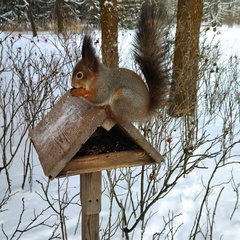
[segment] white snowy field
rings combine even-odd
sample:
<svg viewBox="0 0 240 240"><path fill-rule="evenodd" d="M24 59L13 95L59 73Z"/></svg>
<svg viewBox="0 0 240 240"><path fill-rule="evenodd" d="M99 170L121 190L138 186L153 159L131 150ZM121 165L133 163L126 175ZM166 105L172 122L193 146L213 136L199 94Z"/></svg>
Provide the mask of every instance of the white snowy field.
<svg viewBox="0 0 240 240"><path fill-rule="evenodd" d="M195 143L202 137L203 141L193 151L189 161L199 160L199 164L184 176L179 178L176 185L165 195L161 195L160 199L151 207L146 215L144 228L139 223L134 231L129 234L130 239L172 239L180 240L191 239L238 240L240 235L240 209L239 205L240 183L240 97L240 66L234 67L239 61L234 61L230 68L225 66L233 60L240 59L240 26L235 26L231 28L225 27L219 28L217 34L210 30L202 37L202 42L206 41L208 46L219 54L216 58L218 69L215 73L209 74L209 84L201 84L199 96L205 94L212 98L205 103L203 97L199 103L197 117L197 131ZM4 168L0 173L0 239L22 239L26 240L59 239L81 239L81 204L79 198L79 176L50 181L46 196L43 190L47 188L47 182L34 149L29 156L31 166L28 171L25 185L22 190L23 175L25 167L25 145L27 138L27 134L23 136L24 140L18 148L21 126L15 134L13 140L10 145L2 140L10 138L9 132L4 132L5 121L15 121L14 127L18 126L17 122L22 122L18 115L13 119L6 118L0 108L0 132L2 157L10 158L13 151L17 149L12 162L8 165L8 170L11 187L11 194L7 190L9 186ZM0 80L1 99L7 97L1 93L9 84L8 78L17 82L19 74L14 76L11 64L14 57L16 63L20 63L25 67L24 57L31 51L31 57L42 59L41 53L48 61L53 55L55 63L64 56L66 49L62 46L68 46L72 52L80 43L79 37L75 41L71 40L63 45L56 36L48 33L41 33L38 38L32 39L31 34L0 33L1 51ZM164 187L163 181L169 168L169 160L174 165L184 144L184 126L183 119L172 119L166 116L165 136L161 136L160 153L166 157L166 161L159 171L155 185L157 192ZM110 210L112 208L112 224L121 217L120 210L115 201L110 202L109 194L107 187L107 173L103 172L103 186L100 236L104 239L108 239L104 233L109 222ZM52 101L70 87L71 70L75 62L68 62L66 67L61 59L58 63L64 73L59 68L57 77L47 81L60 81L64 86L60 89L54 89L54 95L48 98ZM132 213L131 204L128 197L128 184L123 177L122 170L111 176L121 176L122 180L117 183L116 191L122 202L129 201L126 207L128 216ZM121 65L128 66L128 61L124 60L130 58L128 47L132 32L119 35L121 59ZM141 179L136 177L131 187L131 191L136 207L139 200ZM36 68L33 61L30 65L35 67L23 69L23 72L31 70L28 76L33 76L34 81L38 81L38 70L42 74L52 68ZM115 232L113 231L111 239L124 239L120 228ZM169 180L168 185L181 173L179 166ZM142 168L135 168L126 172L138 176ZM222 91L213 90L215 79L219 78L218 83ZM60 227L60 214L65 215L65 225ZM134 222L134 217L129 218L128 229ZM80 53L73 52L72 56L75 60ZM199 224L196 232L194 227L199 218ZM63 237L64 227L68 238ZM171 136L171 143L165 140ZM10 115L11 106L6 110ZM145 177L145 185L150 181ZM197 232L196 239L192 234ZM210 52L210 60L214 53ZM1 160L0 168L4 165ZM138 208L136 216L140 213Z"/></svg>

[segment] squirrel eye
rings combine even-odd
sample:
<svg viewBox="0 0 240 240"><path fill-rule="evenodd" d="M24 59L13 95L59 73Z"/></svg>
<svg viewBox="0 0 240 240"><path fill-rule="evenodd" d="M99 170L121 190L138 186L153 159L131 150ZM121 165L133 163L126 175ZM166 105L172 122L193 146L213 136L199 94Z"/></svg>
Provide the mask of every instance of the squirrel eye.
<svg viewBox="0 0 240 240"><path fill-rule="evenodd" d="M83 73L82 72L78 72L77 74L77 78L80 79L84 78L83 77Z"/></svg>

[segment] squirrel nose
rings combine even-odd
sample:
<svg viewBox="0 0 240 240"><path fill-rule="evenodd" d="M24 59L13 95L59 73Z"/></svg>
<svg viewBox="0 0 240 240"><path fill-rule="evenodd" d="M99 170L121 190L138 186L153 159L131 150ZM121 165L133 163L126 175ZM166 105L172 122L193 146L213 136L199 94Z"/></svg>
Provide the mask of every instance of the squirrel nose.
<svg viewBox="0 0 240 240"><path fill-rule="evenodd" d="M73 81L71 83L72 88L75 88L75 85Z"/></svg>
<svg viewBox="0 0 240 240"><path fill-rule="evenodd" d="M77 81L74 80L76 79L72 79L71 86L74 88L79 88L79 87L80 83L79 85Z"/></svg>

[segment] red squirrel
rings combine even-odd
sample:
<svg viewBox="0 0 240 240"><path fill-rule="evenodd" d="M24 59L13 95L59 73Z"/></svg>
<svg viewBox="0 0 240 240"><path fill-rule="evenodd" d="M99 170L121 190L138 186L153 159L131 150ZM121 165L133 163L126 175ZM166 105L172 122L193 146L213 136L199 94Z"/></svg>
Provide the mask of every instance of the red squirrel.
<svg viewBox="0 0 240 240"><path fill-rule="evenodd" d="M142 72L145 78L147 86L139 75L129 69L121 68L109 68L102 64L98 59L90 36L85 35L82 47L82 59L77 64L74 69L72 77L72 83L71 96L81 96L96 106L103 106L112 118L119 122L140 122L153 115L160 108L166 104L168 92L168 73L165 61L168 48L166 39L167 29L164 14L155 10L152 6L145 4L142 8L135 35L135 40L133 44L134 50L134 57Z"/></svg>

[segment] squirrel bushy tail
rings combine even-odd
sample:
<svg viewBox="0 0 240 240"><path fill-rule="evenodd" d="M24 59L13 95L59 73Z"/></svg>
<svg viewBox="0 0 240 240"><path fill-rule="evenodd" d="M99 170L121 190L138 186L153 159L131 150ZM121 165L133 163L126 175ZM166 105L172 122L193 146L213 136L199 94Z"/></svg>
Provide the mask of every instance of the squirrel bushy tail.
<svg viewBox="0 0 240 240"><path fill-rule="evenodd" d="M166 38L168 33L165 13L160 10L156 10L156 7L147 3L143 4L140 16L137 27L134 44L133 43L134 50L134 54L135 60L139 66L145 78L146 82L148 86L150 98L150 106L149 113L152 114L158 109L166 105L168 92L169 88L168 75L168 70L166 62L166 57L168 49Z"/></svg>

